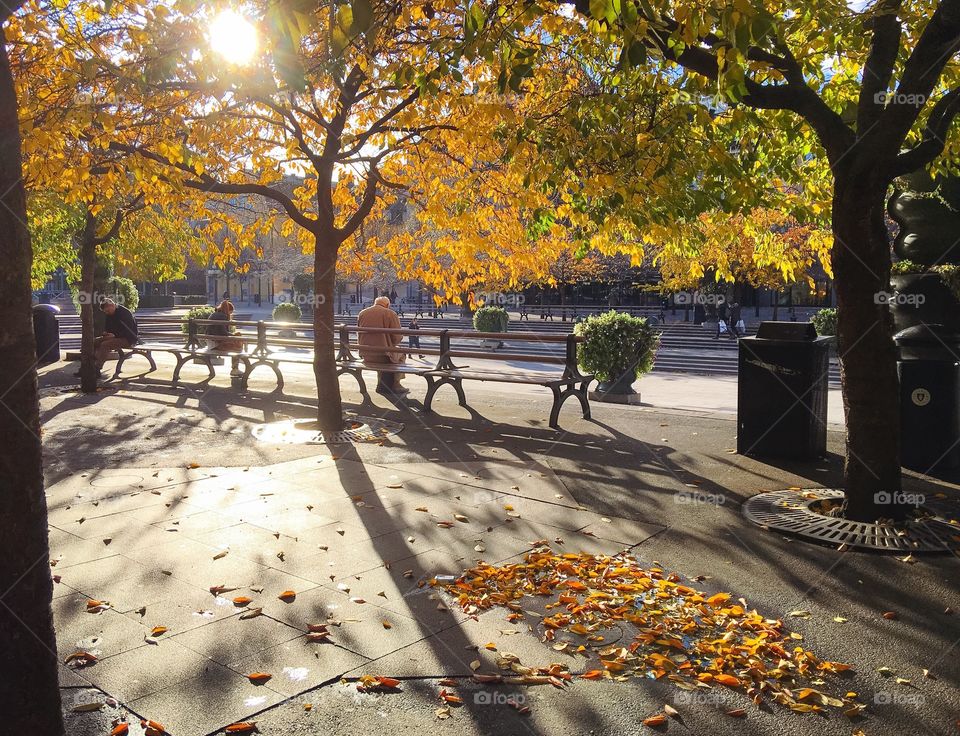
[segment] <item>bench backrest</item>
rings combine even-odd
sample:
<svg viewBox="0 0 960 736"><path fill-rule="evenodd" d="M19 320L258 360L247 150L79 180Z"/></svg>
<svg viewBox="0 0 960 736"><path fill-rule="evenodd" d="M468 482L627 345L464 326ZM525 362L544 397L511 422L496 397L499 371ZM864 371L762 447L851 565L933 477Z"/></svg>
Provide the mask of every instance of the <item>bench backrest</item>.
<svg viewBox="0 0 960 736"><path fill-rule="evenodd" d="M517 362L563 364L565 374L579 375L577 367L577 346L583 339L573 334L546 334L538 332L480 332L473 330L424 328L413 330L402 328L396 329L339 324L334 326L336 338L330 343L338 361L358 360L355 350L360 347L360 336L366 332L406 337L437 338L440 347L409 347L408 342L401 339L400 344L393 347L364 346L364 352L403 353L437 356L436 369L456 369L453 358L478 358ZM266 356L278 349L291 348L313 350L315 342L304 335L315 330L313 324L264 321L235 320L230 322L231 327L255 329L255 336L249 332L230 337L253 347L252 355ZM186 349L200 349L204 347L206 327L213 325L224 326L222 321L203 319L167 317L146 317L139 322L144 338L184 341ZM564 356L480 350L478 342L501 342L505 340L513 342L564 345ZM453 340L475 344L453 346ZM187 329L183 334L184 322Z"/></svg>

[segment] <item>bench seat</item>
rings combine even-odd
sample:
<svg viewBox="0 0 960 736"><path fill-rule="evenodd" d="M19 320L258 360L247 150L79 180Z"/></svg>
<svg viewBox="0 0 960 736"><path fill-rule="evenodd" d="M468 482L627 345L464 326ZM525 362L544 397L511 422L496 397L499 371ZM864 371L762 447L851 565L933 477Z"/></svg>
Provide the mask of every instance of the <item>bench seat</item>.
<svg viewBox="0 0 960 736"><path fill-rule="evenodd" d="M451 350L449 332L444 329L440 336L439 360L436 365L414 365L407 363L368 363L352 352L348 329L341 324L339 351L336 357L337 376L350 373L357 380L362 394L368 394L362 372L369 371L399 375L421 375L428 384L423 410L430 413L435 392L443 385L451 385L457 394L460 405L467 406L462 384L464 380L542 386L552 390L553 400L549 423L552 428L558 428L559 413L566 399L575 396L580 402L584 418L589 419L591 415L588 399L588 388L595 376L581 374L577 368L576 339L572 334L566 338L566 357L562 359L509 353L482 353L475 351ZM214 358L230 358L232 362L231 376L242 391L247 389L251 372L261 365L266 365L275 373L277 384L274 391L283 391L284 379L279 366L283 363L313 366L314 354L308 344L295 343L281 339L274 343L269 342L263 323L259 323L256 348L251 352L219 350L214 347L197 347L198 335L192 322L189 344L158 342L144 342L134 346L117 350L119 357L113 378L118 378L124 361L134 355L144 356L149 362L151 371L158 370L151 353L162 352L174 355L177 362L172 381L177 384L183 366L193 359L207 364L210 380L215 377ZM523 372L511 367L501 370L491 367L455 366L451 359L472 357L534 363L558 363L563 372Z"/></svg>

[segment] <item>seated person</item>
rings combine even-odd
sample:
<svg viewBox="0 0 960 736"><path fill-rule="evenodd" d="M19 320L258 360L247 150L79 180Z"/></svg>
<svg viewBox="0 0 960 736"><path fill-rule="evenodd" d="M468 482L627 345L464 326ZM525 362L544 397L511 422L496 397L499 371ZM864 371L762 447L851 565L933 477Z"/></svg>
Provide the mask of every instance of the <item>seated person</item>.
<svg viewBox="0 0 960 736"><path fill-rule="evenodd" d="M231 324L232 315L235 310L234 305L228 300L223 300L208 319L219 323L207 326L206 335L208 347L217 350L236 352L243 352L243 342L239 337L239 332Z"/></svg>
<svg viewBox="0 0 960 736"><path fill-rule="evenodd" d="M404 363L407 355L403 352L391 350L402 344L403 335L362 331L358 333L359 351L362 360L372 366ZM374 305L362 310L358 316L357 327L400 329L401 325L397 314L390 309L390 300L385 296L375 298ZM407 389L400 384L399 375L385 372L378 372L377 393L397 394L408 393Z"/></svg>
<svg viewBox="0 0 960 736"><path fill-rule="evenodd" d="M140 342L137 323L131 312L126 307L117 304L111 299L105 299L101 304L101 309L106 315L103 334L95 339L95 358L97 371L101 370L106 359L110 353L118 348L129 348Z"/></svg>

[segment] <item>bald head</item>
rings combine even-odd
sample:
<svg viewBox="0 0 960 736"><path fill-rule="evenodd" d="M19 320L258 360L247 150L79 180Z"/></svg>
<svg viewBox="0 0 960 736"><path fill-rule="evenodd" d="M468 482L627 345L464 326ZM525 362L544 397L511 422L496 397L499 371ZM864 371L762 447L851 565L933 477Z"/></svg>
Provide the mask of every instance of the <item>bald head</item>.
<svg viewBox="0 0 960 736"><path fill-rule="evenodd" d="M389 308L390 306L390 299L385 296L379 296L374 300L374 304L384 307Z"/></svg>

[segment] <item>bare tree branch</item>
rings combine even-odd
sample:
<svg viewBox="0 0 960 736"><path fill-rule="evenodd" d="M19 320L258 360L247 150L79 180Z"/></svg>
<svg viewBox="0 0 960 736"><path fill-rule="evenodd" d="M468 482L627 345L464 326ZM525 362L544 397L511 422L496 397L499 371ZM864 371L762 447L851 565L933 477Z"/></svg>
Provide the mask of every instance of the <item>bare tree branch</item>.
<svg viewBox="0 0 960 736"><path fill-rule="evenodd" d="M926 124L922 141L911 149L898 155L894 163L894 176L900 176L916 170L930 163L944 151L947 133L955 117L960 111L960 87L953 89L939 99L932 109Z"/></svg>

